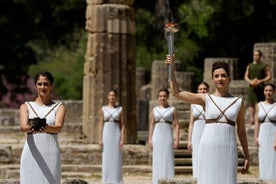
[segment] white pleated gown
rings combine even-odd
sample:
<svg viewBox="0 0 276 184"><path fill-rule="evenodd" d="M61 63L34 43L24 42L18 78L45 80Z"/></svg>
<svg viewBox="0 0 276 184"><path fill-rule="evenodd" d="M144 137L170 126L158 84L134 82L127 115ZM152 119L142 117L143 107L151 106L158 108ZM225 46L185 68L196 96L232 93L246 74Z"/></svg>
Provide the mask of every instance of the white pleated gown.
<svg viewBox="0 0 276 184"><path fill-rule="evenodd" d="M61 184L61 158L59 145L58 141L57 134L41 133L37 133L35 134L29 134L24 145L21 157L20 168L20 184ZM42 106L34 102L30 102L30 103L40 118L44 117L54 105L54 104L47 106L44 105ZM55 117L59 104L46 118L46 123L49 125L53 125L55 122ZM36 116L27 103L29 114L29 118L32 119Z"/></svg>
<svg viewBox="0 0 276 184"><path fill-rule="evenodd" d="M273 147L274 143L274 139L276 131L276 104L266 104L263 102L259 102L258 107L259 107L259 111L258 116L261 121L263 121L260 125L260 129L258 137L259 141L259 175L260 179L267 180L275 180L276 182L276 152Z"/></svg>
<svg viewBox="0 0 276 184"><path fill-rule="evenodd" d="M200 141L198 153L198 184L237 184L237 146L236 139L235 126L230 125L225 123L208 123L206 122L204 130ZM214 119L218 117L221 113L217 107L213 103L208 95L206 95L205 108L205 115L206 119ZM227 118L235 122L241 105L241 99L240 99L226 111L225 114ZM221 109L222 111L236 99L236 97L219 97L212 95L211 96L216 103ZM226 122L224 115L218 121Z"/></svg>
<svg viewBox="0 0 276 184"><path fill-rule="evenodd" d="M105 105L102 109L104 114L104 118L103 139L102 165L102 183L105 184L119 184L123 183L122 174L122 151L120 147L121 134L119 121L120 115L122 111L122 107L113 108L109 108Z"/></svg>
<svg viewBox="0 0 276 184"><path fill-rule="evenodd" d="M174 107L170 107L166 108L154 107L153 112L155 120L155 124L152 137L153 148L152 163L152 178L153 184L158 184L158 179L165 178L169 179L174 177L174 158L173 141L174 143L173 136L173 131L172 127L173 115Z"/></svg>
<svg viewBox="0 0 276 184"><path fill-rule="evenodd" d="M194 122L192 134L192 140L191 138L192 144L192 158L193 176L195 178L197 178L198 168L197 170L198 163L197 165L198 157L198 148L201 137L205 126L205 111L204 113L203 108L201 105L193 104L192 103L191 108L193 109L192 113L193 111L192 117L193 115Z"/></svg>

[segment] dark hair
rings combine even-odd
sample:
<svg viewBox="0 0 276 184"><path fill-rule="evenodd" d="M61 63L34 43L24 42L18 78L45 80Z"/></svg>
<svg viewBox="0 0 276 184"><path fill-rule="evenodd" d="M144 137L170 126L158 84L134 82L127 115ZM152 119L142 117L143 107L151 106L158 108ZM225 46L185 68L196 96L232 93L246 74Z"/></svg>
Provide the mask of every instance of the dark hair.
<svg viewBox="0 0 276 184"><path fill-rule="evenodd" d="M229 76L229 66L226 62L220 61L216 62L212 65L212 75L213 77L213 73L216 69L220 69L221 68L225 70L228 76Z"/></svg>
<svg viewBox="0 0 276 184"><path fill-rule="evenodd" d="M117 93L118 94L116 90L112 89L111 88L108 92L109 95L110 92L114 92L117 97Z"/></svg>
<svg viewBox="0 0 276 184"><path fill-rule="evenodd" d="M199 83L198 86L203 85L204 85L208 88L206 89L209 90L209 84L208 83L203 81L204 82Z"/></svg>
<svg viewBox="0 0 276 184"><path fill-rule="evenodd" d="M39 79L40 76L46 77L50 82L52 85L54 82L54 78L52 74L50 72L46 71L41 71L43 72L40 72L35 75L34 81L35 85Z"/></svg>
<svg viewBox="0 0 276 184"><path fill-rule="evenodd" d="M271 86L273 88L274 92L276 88L274 84L270 83L266 83L264 86L264 88L267 86Z"/></svg>
<svg viewBox="0 0 276 184"><path fill-rule="evenodd" d="M262 52L259 50L255 50L255 52L258 52L261 58L262 55Z"/></svg>
<svg viewBox="0 0 276 184"><path fill-rule="evenodd" d="M160 89L158 92L158 97L160 93L161 92L165 92L169 98L169 91L167 89L163 88L164 89Z"/></svg>

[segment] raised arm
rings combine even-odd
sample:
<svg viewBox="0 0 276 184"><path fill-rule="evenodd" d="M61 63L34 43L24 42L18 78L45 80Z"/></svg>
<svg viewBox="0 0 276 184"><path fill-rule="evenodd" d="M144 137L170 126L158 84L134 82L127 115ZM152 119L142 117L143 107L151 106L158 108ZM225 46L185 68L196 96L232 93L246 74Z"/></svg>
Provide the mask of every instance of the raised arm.
<svg viewBox="0 0 276 184"><path fill-rule="evenodd" d="M173 95L180 100L181 100L186 103L197 104L202 105L204 108L205 104L205 95L203 94L197 94L185 91L180 91L176 80L174 72L175 70L174 62L174 58L172 58L168 55L167 54L166 60L166 64L171 64L172 66L172 74L170 83L170 87Z"/></svg>

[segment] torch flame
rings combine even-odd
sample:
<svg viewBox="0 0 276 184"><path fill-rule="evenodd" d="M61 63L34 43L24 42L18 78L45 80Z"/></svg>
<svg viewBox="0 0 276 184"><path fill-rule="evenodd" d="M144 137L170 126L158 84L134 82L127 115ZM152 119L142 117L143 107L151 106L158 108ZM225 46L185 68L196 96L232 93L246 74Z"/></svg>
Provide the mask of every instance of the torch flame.
<svg viewBox="0 0 276 184"><path fill-rule="evenodd" d="M167 32L177 32L178 30L178 24L174 23L169 23L165 24L164 30Z"/></svg>

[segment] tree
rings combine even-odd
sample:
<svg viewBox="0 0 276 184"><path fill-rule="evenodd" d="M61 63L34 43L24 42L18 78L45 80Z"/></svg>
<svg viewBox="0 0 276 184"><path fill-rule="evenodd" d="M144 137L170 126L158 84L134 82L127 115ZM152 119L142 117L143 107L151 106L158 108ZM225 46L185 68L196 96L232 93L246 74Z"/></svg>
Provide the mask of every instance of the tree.
<svg viewBox="0 0 276 184"><path fill-rule="evenodd" d="M76 29L80 31L84 28L85 14L85 9L86 5L85 1L73 0L61 1L63 0L42 0L44 1L32 0L21 1L15 0L1 0L0 3L1 12L0 21L1 63L0 72L1 80L0 89L1 98L5 95L10 98L9 100L19 103L16 94L21 93L28 93L30 92L26 85L28 78L28 66L32 64L36 64L42 60L52 52L52 47L59 44L70 49L72 40L68 35L72 34Z"/></svg>
<svg viewBox="0 0 276 184"><path fill-rule="evenodd" d="M76 29L76 32L70 36L76 39L76 43L71 44L70 48L59 45L53 48L51 54L41 60L38 64L34 64L29 67L28 74L33 77L38 71L44 71L46 70L51 72L55 76L54 89L55 94L59 99L74 100L78 100L82 99L83 69L84 61L84 57L86 49L87 34L84 30L80 31Z"/></svg>

